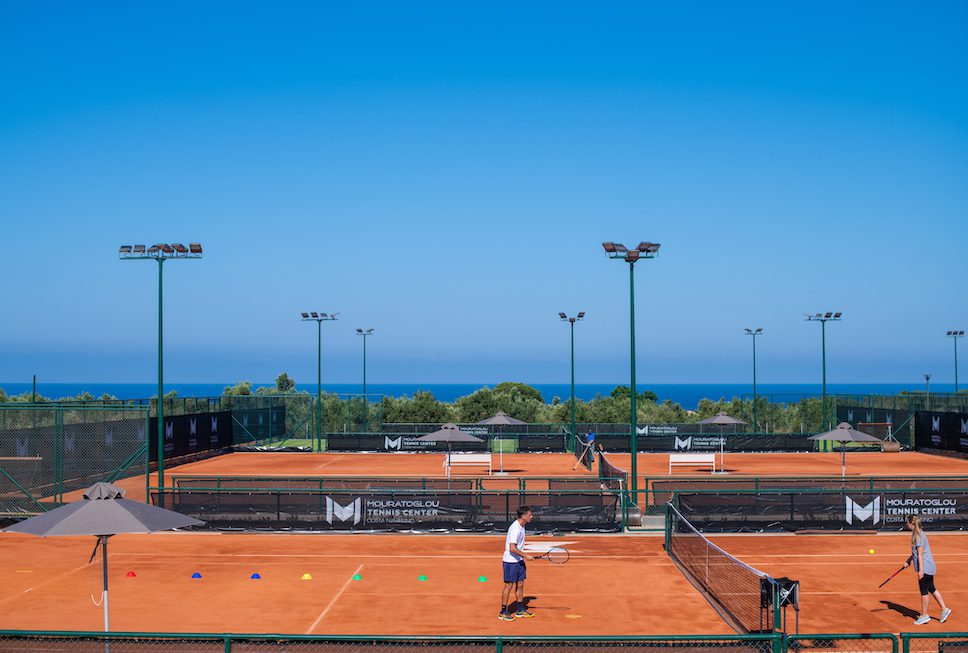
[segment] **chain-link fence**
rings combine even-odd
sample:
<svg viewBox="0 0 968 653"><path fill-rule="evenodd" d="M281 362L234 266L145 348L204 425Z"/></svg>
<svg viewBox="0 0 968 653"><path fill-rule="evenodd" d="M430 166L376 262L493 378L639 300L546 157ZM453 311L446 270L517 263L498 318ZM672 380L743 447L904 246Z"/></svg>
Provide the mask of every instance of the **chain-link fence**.
<svg viewBox="0 0 968 653"><path fill-rule="evenodd" d="M882 632L881 634L846 634L830 635L824 634L791 636L785 639L785 649L792 653L898 653L899 647L897 636Z"/></svg>
<svg viewBox="0 0 968 653"><path fill-rule="evenodd" d="M950 633L901 633L902 653L968 653L968 632L954 632Z"/></svg>
<svg viewBox="0 0 968 653"><path fill-rule="evenodd" d="M101 406L95 407L59 404L0 404L0 518L21 517L46 511L64 502L78 497L70 496L98 481L117 482L127 478L145 488L148 468L148 451L146 440L148 425L147 411L144 407L128 406Z"/></svg>
<svg viewBox="0 0 968 653"><path fill-rule="evenodd" d="M511 638L505 637L410 637L211 635L197 635L120 633L107 635L95 633L52 633L17 631L0 631L0 653L29 651L49 653L228 653L265 653L274 652L307 653L672 653L784 653L786 642L780 635L742 636L713 636L557 637ZM881 649L863 649L873 652Z"/></svg>

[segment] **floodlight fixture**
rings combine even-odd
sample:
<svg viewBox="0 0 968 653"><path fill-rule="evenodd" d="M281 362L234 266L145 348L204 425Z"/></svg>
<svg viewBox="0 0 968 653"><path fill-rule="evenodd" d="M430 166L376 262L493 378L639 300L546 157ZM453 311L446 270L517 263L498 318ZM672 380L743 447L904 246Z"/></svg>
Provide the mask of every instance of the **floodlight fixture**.
<svg viewBox="0 0 968 653"><path fill-rule="evenodd" d="M753 337L753 429L754 433L757 432L757 405L758 401L756 373L756 336L763 334L763 328L745 328L745 333Z"/></svg>
<svg viewBox="0 0 968 653"><path fill-rule="evenodd" d="M637 391L635 373L634 275L634 267L636 262L646 259L656 258L661 245L650 241L642 241L633 249L628 249L621 243L606 241L602 245L609 259L624 261L629 264L630 282L630 363L631 371L630 388L631 392L630 421L630 446L632 452L630 474L630 490L633 503L637 502L638 483L637 462L637 444L638 440L636 402Z"/></svg>
<svg viewBox="0 0 968 653"><path fill-rule="evenodd" d="M959 392L958 373L958 355L957 344L958 338L964 337L965 331L963 330L950 330L945 334L951 338L954 346L954 358L955 388L954 390L956 394Z"/></svg>
<svg viewBox="0 0 968 653"><path fill-rule="evenodd" d="M559 312L559 316L561 321L569 323L570 327L571 355L571 394L570 401L571 423L571 436L575 447L579 446L576 436L575 429L575 364L574 341L574 326L577 321L582 321L585 315L585 311L579 311L576 316L570 317L565 312Z"/></svg>
<svg viewBox="0 0 968 653"><path fill-rule="evenodd" d="M202 258L202 246L196 242L187 248L182 243L158 243L146 248L145 244L123 245L119 248L119 259L149 259L164 260L174 258Z"/></svg>
<svg viewBox="0 0 968 653"><path fill-rule="evenodd" d="M158 264L158 377L157 400L157 484L159 488L159 505L163 508L165 503L164 452L164 385L163 350L163 265L166 260L175 259L197 259L202 257L201 244L195 244L190 252L181 244L160 243L147 248L142 244L120 246L118 252L119 260L155 260Z"/></svg>
<svg viewBox="0 0 968 653"><path fill-rule="evenodd" d="M324 321L332 321L337 319L337 312L330 315L326 313L314 312L301 312L301 322L317 322L317 388L316 411L316 430L317 442L321 444L321 402L321 333L322 335L321 326Z"/></svg>
<svg viewBox="0 0 968 653"><path fill-rule="evenodd" d="M805 315L805 321L811 321L820 322L822 331L822 400L823 404L822 417L823 421L822 430L827 430L829 426L827 417L828 415L826 381L826 365L825 342L825 326L827 321L841 321L842 312L819 312L812 316L808 314Z"/></svg>

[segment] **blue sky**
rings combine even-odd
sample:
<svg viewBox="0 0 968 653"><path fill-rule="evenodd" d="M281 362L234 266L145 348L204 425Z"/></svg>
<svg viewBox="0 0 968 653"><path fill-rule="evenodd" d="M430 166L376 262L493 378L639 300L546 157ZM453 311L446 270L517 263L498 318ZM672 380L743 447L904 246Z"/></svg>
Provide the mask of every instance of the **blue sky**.
<svg viewBox="0 0 968 653"><path fill-rule="evenodd" d="M828 327L829 382L917 382L929 370L941 384L952 377L951 328L968 328L964 247L968 236L968 7L963 2L402 3L0 3L0 214L4 240L0 380L151 382L155 375L156 273L154 264L117 261L118 244L202 241L205 259L166 265L166 372L172 382L270 381L282 369L304 382L315 377L315 327L297 320L300 310L340 311L342 320L324 326L325 376L334 383L359 379L359 326L374 327L368 370L372 382L567 381L568 335L556 312L588 311L576 330L579 382L622 382L628 378L628 277L626 265L605 259L602 240L662 242L660 257L636 267L639 382L741 382L749 377L750 343L742 328L762 325L757 362L762 383L811 382L819 378L820 327L802 321L803 312L843 310L846 320Z"/></svg>

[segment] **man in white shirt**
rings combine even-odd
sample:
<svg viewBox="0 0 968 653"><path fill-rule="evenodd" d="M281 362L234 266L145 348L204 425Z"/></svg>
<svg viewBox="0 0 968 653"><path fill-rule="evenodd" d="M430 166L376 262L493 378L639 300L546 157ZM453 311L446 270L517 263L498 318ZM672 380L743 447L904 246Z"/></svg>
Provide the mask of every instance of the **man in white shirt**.
<svg viewBox="0 0 968 653"><path fill-rule="evenodd" d="M503 566L504 586L502 596L502 607L498 618L505 621L512 621L516 618L529 618L534 616L526 607L524 601L524 582L526 578L526 567L525 560L534 560L533 556L525 553L523 549L525 541L525 525L531 521L533 516L529 507L522 505L517 510L518 518L512 522L508 529L503 557ZM508 602L513 588L516 592L517 610L512 613Z"/></svg>

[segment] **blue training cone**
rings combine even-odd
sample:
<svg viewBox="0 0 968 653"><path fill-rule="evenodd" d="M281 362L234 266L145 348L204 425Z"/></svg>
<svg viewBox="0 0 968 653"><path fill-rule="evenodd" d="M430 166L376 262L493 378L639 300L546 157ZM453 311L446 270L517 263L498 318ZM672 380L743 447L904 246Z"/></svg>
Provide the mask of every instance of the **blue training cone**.
<svg viewBox="0 0 968 653"><path fill-rule="evenodd" d="M261 577L259 573L253 573L250 578L253 579L261 579Z"/></svg>
<svg viewBox="0 0 968 653"><path fill-rule="evenodd" d="M194 572L191 577L193 579L198 579L202 578L201 574L198 572Z"/></svg>

